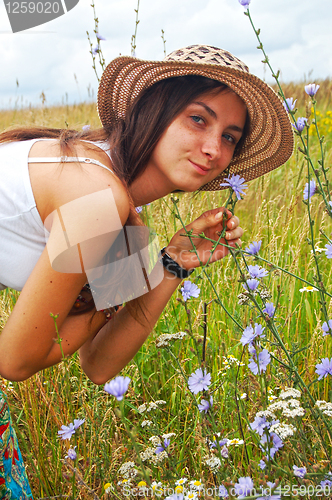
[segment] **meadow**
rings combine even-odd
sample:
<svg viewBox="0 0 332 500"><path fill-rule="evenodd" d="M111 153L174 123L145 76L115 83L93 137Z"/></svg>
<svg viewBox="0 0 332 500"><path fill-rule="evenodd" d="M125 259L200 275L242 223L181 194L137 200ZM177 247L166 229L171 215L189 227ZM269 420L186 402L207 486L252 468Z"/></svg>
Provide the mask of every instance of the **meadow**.
<svg viewBox="0 0 332 500"><path fill-rule="evenodd" d="M296 99L297 116L308 119L301 134L296 134L294 154L284 166L252 182L234 209L244 230L242 250L235 251L221 261L191 275L189 280L199 288L199 296L187 298L181 291L183 283L172 297L146 343L120 375L131 379L129 386L121 402L90 381L81 370L77 354L23 382L12 383L0 378L0 388L7 395L32 489L35 498L103 499L132 497L185 499L208 498L255 498L276 500L280 498L332 498L331 441L332 437L331 366L318 381L317 365L325 358L332 358L332 340L328 321L332 316L331 262L327 247L331 242L331 214L329 188L332 134L332 81L319 81L320 89L311 97L303 89L309 82L282 84L284 95ZM209 209L226 205L232 193L228 190L218 192L171 195L141 209L143 222L157 232L161 247L167 245L175 231ZM44 103L38 107L0 111L0 131L22 125L81 129L85 125L100 127L95 105L85 103L48 108ZM7 288L0 295L0 330L4 326L19 294ZM305 185L313 178L310 160L323 186L317 186L304 201ZM61 439L58 432L63 424L67 426L76 419L80 424L69 439ZM192 385L194 372L203 381L197 394Z"/></svg>

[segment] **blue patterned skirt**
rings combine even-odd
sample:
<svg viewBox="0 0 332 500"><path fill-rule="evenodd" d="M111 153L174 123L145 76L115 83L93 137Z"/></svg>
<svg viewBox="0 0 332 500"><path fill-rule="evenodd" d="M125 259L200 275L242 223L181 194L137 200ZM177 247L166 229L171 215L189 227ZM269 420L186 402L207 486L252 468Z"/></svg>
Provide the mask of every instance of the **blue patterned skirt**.
<svg viewBox="0 0 332 500"><path fill-rule="evenodd" d="M21 454L18 444L16 434L13 428L9 410L7 403L3 394L0 389L0 500L27 500L33 498L26 473Z"/></svg>

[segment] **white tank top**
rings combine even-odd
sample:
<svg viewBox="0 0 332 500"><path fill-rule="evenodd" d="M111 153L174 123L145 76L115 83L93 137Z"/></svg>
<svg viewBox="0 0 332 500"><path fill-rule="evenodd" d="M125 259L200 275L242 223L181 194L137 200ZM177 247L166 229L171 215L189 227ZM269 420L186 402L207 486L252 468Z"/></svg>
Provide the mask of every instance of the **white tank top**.
<svg viewBox="0 0 332 500"><path fill-rule="evenodd" d="M33 144L41 139L0 144L0 290L9 287L21 291L45 247L49 232L45 229L37 208L31 185L28 166L28 155ZM109 153L107 143L98 142L94 144ZM110 171L108 167L92 159L86 162L95 163ZM43 158L42 161L60 161L60 158ZM85 161L81 158L71 158L64 161Z"/></svg>

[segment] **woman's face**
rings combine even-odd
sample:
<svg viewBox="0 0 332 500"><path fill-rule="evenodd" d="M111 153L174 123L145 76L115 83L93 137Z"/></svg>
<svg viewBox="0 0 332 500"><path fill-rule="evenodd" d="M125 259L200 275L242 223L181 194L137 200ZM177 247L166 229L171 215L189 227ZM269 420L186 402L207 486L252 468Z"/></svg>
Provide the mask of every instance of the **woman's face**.
<svg viewBox="0 0 332 500"><path fill-rule="evenodd" d="M164 187L168 193L177 190L181 190L191 192L196 190L213 179L226 169L232 159L235 148L242 136L247 114L246 106L239 96L229 89L218 93L210 93L199 96L178 115L163 133L152 154L144 174L149 174L149 180Z"/></svg>

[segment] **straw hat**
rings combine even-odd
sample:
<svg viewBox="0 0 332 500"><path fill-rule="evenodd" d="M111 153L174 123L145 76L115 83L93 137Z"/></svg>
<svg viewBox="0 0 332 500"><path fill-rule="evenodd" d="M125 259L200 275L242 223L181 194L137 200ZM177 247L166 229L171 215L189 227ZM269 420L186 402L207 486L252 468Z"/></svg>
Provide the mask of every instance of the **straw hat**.
<svg viewBox="0 0 332 500"><path fill-rule="evenodd" d="M289 118L281 100L272 88L256 76L250 74L247 66L227 51L207 45L193 45L170 53L163 61L148 61L126 56L116 58L106 67L100 82L98 92L98 111L101 122L105 128L109 128L120 118L124 118L127 110L142 91L159 81L168 78L189 75L201 75L224 83L242 98L247 107L250 120L249 132L240 151L235 155L227 170L201 188L204 192L224 189L220 184L229 175L238 174L247 181L254 179L284 164L292 154L294 145L294 136Z"/></svg>

